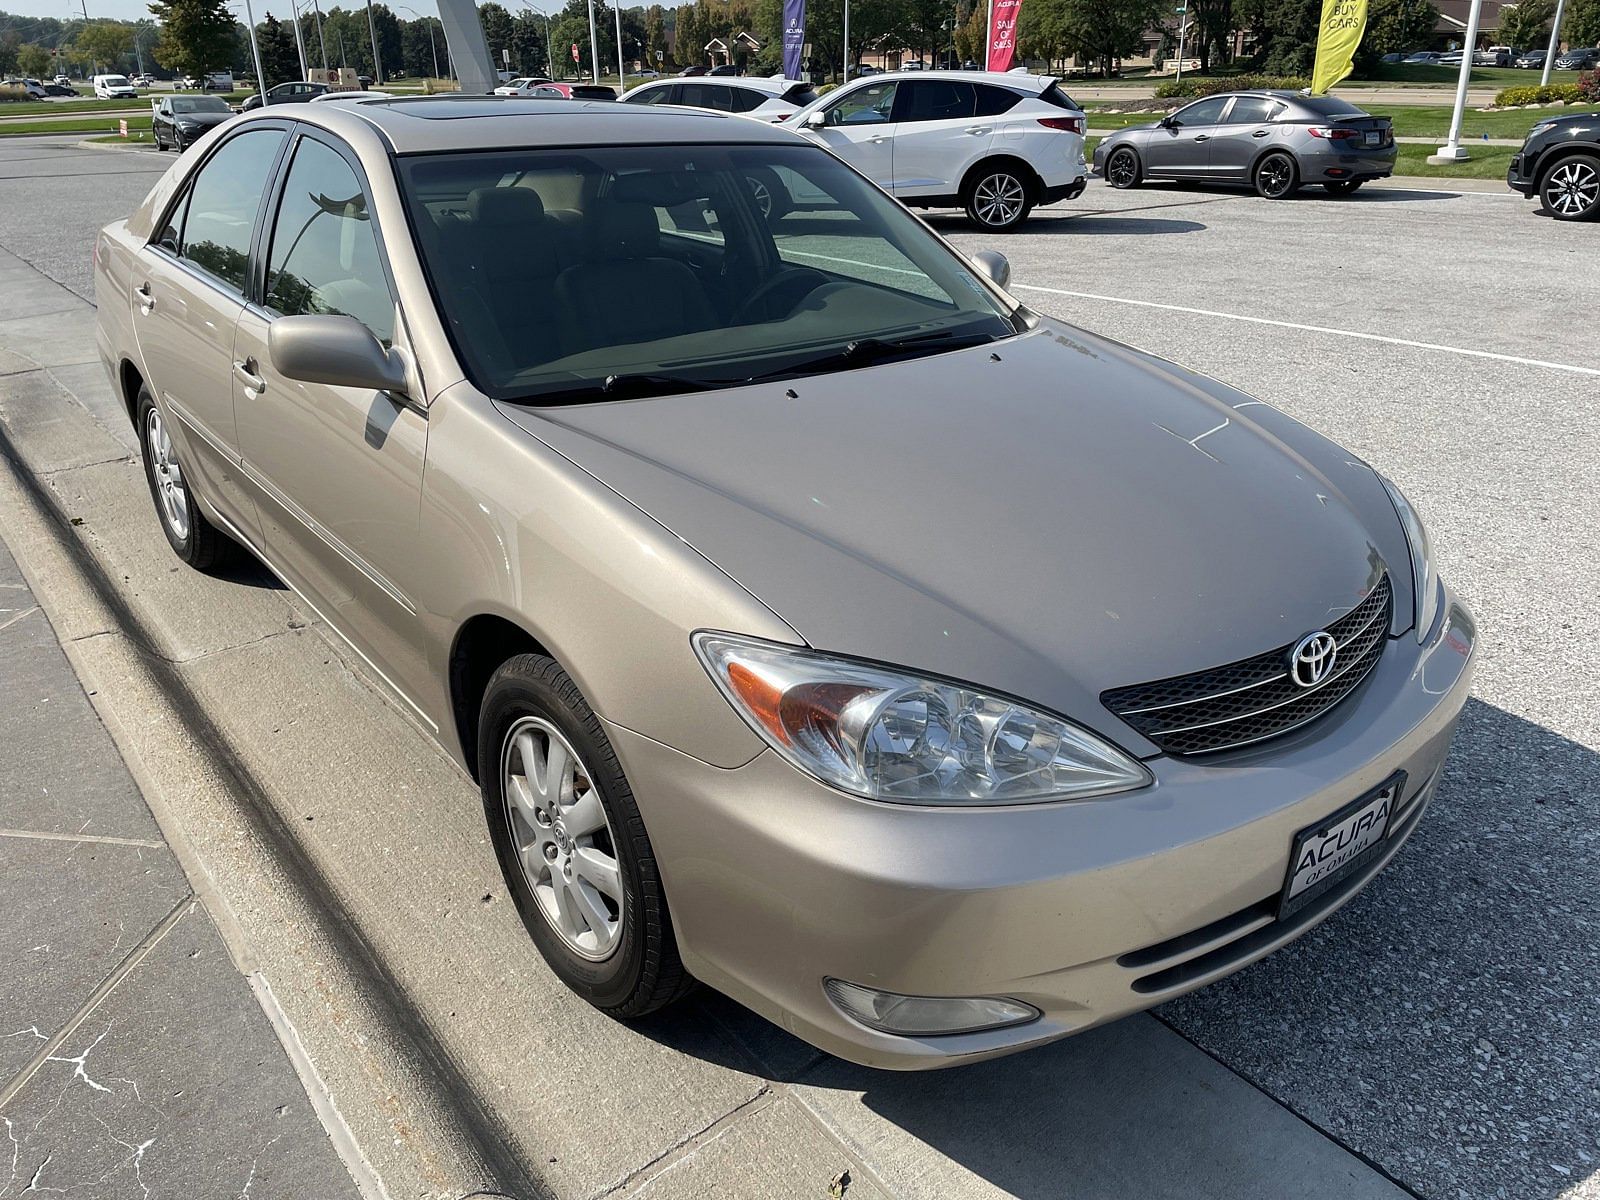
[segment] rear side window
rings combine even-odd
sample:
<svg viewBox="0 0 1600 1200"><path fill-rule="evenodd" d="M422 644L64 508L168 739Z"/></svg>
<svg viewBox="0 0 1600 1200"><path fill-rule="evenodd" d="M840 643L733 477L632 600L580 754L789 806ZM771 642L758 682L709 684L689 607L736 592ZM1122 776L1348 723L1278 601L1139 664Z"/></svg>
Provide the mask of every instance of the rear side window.
<svg viewBox="0 0 1600 1200"><path fill-rule="evenodd" d="M653 105L667 102L672 85L637 89L627 94L623 99L628 103L644 105Z"/></svg>
<svg viewBox="0 0 1600 1200"><path fill-rule="evenodd" d="M1081 106L1059 87L1058 83L1053 83L1041 93L1038 98L1043 101L1054 106L1082 112Z"/></svg>
<svg viewBox="0 0 1600 1200"><path fill-rule="evenodd" d="M722 111L734 111L729 93L732 89L714 84L681 84L677 103L684 105Z"/></svg>
<svg viewBox="0 0 1600 1200"><path fill-rule="evenodd" d="M273 166L286 136L280 128L246 131L229 140L200 169L191 187L182 234L181 257L243 294L249 251L257 214Z"/></svg>
<svg viewBox="0 0 1600 1200"><path fill-rule="evenodd" d="M1241 96L1236 98L1227 118L1227 124L1257 124L1271 120L1284 107L1281 102L1270 98Z"/></svg>
<svg viewBox="0 0 1600 1200"><path fill-rule="evenodd" d="M963 81L930 79L907 82L900 88L893 119L898 122L919 122L964 119L974 116L975 102L973 85Z"/></svg>
<svg viewBox="0 0 1600 1200"><path fill-rule="evenodd" d="M976 93L976 116L983 117L1000 115L1008 111L1023 99L1020 94L1002 88L986 85L977 85L975 89Z"/></svg>
<svg viewBox="0 0 1600 1200"><path fill-rule="evenodd" d="M392 340L394 303L386 278L368 201L355 174L343 157L321 142L307 138L300 142L289 170L271 238L266 304L283 315L329 314L355 316L386 346Z"/></svg>

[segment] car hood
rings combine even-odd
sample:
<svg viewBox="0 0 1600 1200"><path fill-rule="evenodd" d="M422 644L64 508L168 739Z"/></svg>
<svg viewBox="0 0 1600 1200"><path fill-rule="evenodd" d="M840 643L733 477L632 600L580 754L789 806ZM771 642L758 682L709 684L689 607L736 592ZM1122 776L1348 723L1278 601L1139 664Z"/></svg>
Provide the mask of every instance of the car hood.
<svg viewBox="0 0 1600 1200"><path fill-rule="evenodd" d="M173 121L178 124L199 126L209 128L221 124L237 114L230 112L197 112L173 114Z"/></svg>
<svg viewBox="0 0 1600 1200"><path fill-rule="evenodd" d="M1393 562L1398 619L1409 620L1409 552L1391 503L1371 468L1272 408L1139 351L1048 321L1027 334L987 347L786 382L670 397L538 410L502 405L505 415L633 502L739 582L817 648L916 668L1026 698L1099 728L1138 752L1153 752L1098 704L1100 691L1220 665L1289 643L1351 609Z"/></svg>

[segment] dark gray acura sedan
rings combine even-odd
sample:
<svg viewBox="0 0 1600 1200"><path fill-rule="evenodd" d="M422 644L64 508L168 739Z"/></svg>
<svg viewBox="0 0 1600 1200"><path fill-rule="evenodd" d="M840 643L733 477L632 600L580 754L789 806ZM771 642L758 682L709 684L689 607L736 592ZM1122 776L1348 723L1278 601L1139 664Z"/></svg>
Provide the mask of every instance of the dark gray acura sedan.
<svg viewBox="0 0 1600 1200"><path fill-rule="evenodd" d="M1297 937L1348 900L1396 854L1430 804L1471 678L1475 622L1443 583L1417 512L1375 469L1273 408L1167 361L1034 313L1010 295L999 255L965 257L827 150L783 129L735 116L567 101L417 98L268 107L209 133L95 249L100 353L140 435L156 517L177 556L204 570L244 545L305 598L480 787L488 829L527 930L557 976L606 1013L635 1018L704 980L828 1051L871 1065L915 1069L982 1059L1071 1034L1214 981ZM753 185L777 171L813 198L802 213L765 212Z"/></svg>
<svg viewBox="0 0 1600 1200"><path fill-rule="evenodd" d="M1126 128L1102 140L1094 152L1093 169L1116 188L1129 188L1156 180L1243 184L1267 199L1284 199L1304 185L1319 184L1335 196L1354 193L1363 183L1392 175L1397 155L1390 118L1371 115L1339 98L1281 91L1225 93L1203 98L1154 123Z"/></svg>

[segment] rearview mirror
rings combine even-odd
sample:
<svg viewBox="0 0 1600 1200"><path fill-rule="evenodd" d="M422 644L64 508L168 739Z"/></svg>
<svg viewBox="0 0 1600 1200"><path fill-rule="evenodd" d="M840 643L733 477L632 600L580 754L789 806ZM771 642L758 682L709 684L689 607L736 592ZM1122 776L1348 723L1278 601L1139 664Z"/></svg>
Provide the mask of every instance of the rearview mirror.
<svg viewBox="0 0 1600 1200"><path fill-rule="evenodd" d="M364 324L349 316L312 315L280 317L268 327L268 352L274 368L283 376L304 382L386 391L403 394L407 392L407 370L401 353L387 351Z"/></svg>
<svg viewBox="0 0 1600 1200"><path fill-rule="evenodd" d="M1005 255L997 251L985 250L972 255L971 260L976 268L997 287L1003 290L1008 287L1010 276L1009 263Z"/></svg>

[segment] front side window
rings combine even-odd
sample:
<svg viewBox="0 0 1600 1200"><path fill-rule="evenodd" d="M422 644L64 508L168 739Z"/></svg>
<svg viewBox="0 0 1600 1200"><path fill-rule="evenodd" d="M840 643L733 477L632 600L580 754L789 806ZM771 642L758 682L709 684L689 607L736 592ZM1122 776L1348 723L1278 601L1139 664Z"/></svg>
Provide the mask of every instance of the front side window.
<svg viewBox="0 0 1600 1200"><path fill-rule="evenodd" d="M300 141L289 170L271 236L266 298L267 306L282 315L349 315L361 321L385 345L392 341L394 308L367 199L356 175L344 158L326 145L310 138Z"/></svg>
<svg viewBox="0 0 1600 1200"><path fill-rule="evenodd" d="M769 145L625 146L416 155L397 160L405 196L439 312L447 322L463 364L479 389L498 399L536 405L572 403L733 386L931 354L1008 337L1019 329L1011 309L902 207L819 147ZM525 300L529 289L549 302L532 309ZM781 190L796 209L770 204Z"/></svg>
<svg viewBox="0 0 1600 1200"><path fill-rule="evenodd" d="M826 125L833 126L887 123L890 119L897 87L895 81L861 87L850 93L827 110Z"/></svg>
<svg viewBox="0 0 1600 1200"><path fill-rule="evenodd" d="M1175 115L1174 120L1182 126L1198 126L1213 125L1219 122L1223 110L1229 98L1224 96L1204 99L1181 110Z"/></svg>
<svg viewBox="0 0 1600 1200"><path fill-rule="evenodd" d="M279 128L246 131L228 141L201 167L192 184L187 201L187 212L181 233L180 256L241 293L244 289L250 245L258 211L272 168L286 136Z"/></svg>

